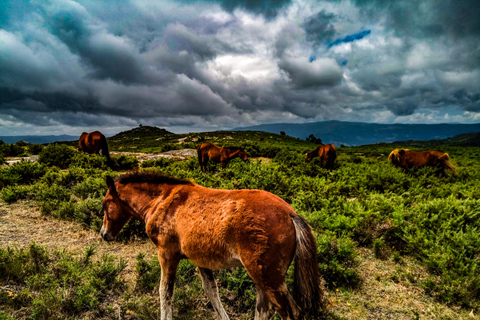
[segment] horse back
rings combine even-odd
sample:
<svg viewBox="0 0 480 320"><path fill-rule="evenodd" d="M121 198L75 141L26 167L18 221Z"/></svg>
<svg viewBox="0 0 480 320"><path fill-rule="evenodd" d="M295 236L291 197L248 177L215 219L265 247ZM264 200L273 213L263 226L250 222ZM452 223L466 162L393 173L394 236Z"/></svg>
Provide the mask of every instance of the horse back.
<svg viewBox="0 0 480 320"><path fill-rule="evenodd" d="M403 156L402 161L403 167L412 167L435 166L439 164L442 160L448 160L448 156L444 159L446 154L438 151L414 151L410 150Z"/></svg>
<svg viewBox="0 0 480 320"><path fill-rule="evenodd" d="M221 152L223 148L221 148L212 143L208 142L204 142L198 149L199 154L203 155L202 156L202 157L206 155L211 160L215 162L220 162Z"/></svg>

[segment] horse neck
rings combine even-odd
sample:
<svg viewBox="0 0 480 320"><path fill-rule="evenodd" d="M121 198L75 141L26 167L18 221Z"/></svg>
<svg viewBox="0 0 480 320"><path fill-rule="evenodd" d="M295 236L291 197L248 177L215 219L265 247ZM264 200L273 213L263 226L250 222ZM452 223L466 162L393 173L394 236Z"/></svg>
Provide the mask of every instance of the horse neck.
<svg viewBox="0 0 480 320"><path fill-rule="evenodd" d="M148 212L151 207L154 200L159 198L162 190L162 185L158 184L136 183L131 183L122 187L122 190L119 190L119 195L121 200L126 203L131 210L132 216L142 221L146 221Z"/></svg>
<svg viewBox="0 0 480 320"><path fill-rule="evenodd" d="M240 149L236 150L225 149L227 150L227 154L229 158L231 158L238 157L241 150Z"/></svg>

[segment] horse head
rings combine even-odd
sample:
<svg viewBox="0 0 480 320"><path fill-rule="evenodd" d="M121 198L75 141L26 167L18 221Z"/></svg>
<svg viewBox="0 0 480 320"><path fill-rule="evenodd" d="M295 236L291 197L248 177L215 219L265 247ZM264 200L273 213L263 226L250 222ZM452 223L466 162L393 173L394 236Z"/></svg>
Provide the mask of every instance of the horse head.
<svg viewBox="0 0 480 320"><path fill-rule="evenodd" d="M102 226L100 233L103 239L107 241L113 241L125 224L129 221L132 216L131 212L132 210L127 203L120 198L114 180L109 176L106 177L106 182L108 190L102 202L102 206L104 213L104 217Z"/></svg>
<svg viewBox="0 0 480 320"><path fill-rule="evenodd" d="M239 158L245 161L248 160L247 154L244 148L241 148L239 152Z"/></svg>
<svg viewBox="0 0 480 320"><path fill-rule="evenodd" d="M388 161L397 166L401 161L402 157L406 154L407 151L411 151L408 149L395 149L389 154Z"/></svg>

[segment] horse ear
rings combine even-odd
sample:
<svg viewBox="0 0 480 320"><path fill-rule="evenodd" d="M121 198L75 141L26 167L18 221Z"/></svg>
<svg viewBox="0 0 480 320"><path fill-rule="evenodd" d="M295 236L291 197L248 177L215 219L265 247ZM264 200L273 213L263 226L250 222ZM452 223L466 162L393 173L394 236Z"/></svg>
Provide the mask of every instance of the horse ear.
<svg viewBox="0 0 480 320"><path fill-rule="evenodd" d="M106 179L106 184L108 188L110 191L111 192L116 192L115 184L113 178L109 176L107 176Z"/></svg>

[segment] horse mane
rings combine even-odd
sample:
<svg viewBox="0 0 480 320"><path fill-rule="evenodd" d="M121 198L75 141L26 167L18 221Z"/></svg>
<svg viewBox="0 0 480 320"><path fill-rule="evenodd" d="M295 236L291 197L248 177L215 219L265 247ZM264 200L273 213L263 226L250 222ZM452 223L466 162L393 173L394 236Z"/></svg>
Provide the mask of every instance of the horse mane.
<svg viewBox="0 0 480 320"><path fill-rule="evenodd" d="M319 150L323 145L324 144L317 146L313 151L309 152L308 153L308 154L312 154L319 151Z"/></svg>
<svg viewBox="0 0 480 320"><path fill-rule="evenodd" d="M116 178L115 181L122 184L135 183L143 183L162 184L166 184L173 185L171 184L179 185L177 184L184 185L195 185L192 181L185 179L177 178L166 174L162 174L157 172L151 171L135 171L128 173L124 174Z"/></svg>

